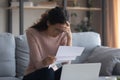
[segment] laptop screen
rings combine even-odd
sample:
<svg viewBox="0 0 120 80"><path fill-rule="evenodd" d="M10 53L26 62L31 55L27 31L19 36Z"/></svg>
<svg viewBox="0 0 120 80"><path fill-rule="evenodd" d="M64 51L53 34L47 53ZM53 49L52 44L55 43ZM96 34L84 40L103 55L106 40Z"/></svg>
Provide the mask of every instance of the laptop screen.
<svg viewBox="0 0 120 80"><path fill-rule="evenodd" d="M98 80L99 76L100 69L101 65L101 63L83 63L81 64L69 64L63 65L61 76L61 79L59 80Z"/></svg>

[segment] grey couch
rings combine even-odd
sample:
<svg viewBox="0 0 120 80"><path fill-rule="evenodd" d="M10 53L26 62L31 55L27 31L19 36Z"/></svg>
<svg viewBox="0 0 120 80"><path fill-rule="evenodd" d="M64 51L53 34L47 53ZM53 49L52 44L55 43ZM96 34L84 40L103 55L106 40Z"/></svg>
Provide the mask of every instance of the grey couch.
<svg viewBox="0 0 120 80"><path fill-rule="evenodd" d="M27 42L26 36L25 35L15 36L13 34L7 33L1 33L0 36L0 80L22 80L22 78L24 74L24 72L29 62L29 48ZM93 63L100 62L101 62L103 67L100 73L101 76L108 75L110 75L109 76L114 74L115 75L119 75L120 73L120 69L119 58L120 50L118 49L110 48L101 46L100 34L93 32L82 32L80 33L73 33L73 46L80 46L85 47L85 49L81 56L79 56L75 59L77 60L72 61L72 63L88 63L95 62ZM106 65L107 63L111 63L107 65ZM114 56L113 53L116 53ZM109 67L110 67L110 71L109 72ZM106 57L109 56L109 58ZM109 66L113 66L111 67ZM106 69L106 73L105 71ZM102 61L103 60L105 61Z"/></svg>

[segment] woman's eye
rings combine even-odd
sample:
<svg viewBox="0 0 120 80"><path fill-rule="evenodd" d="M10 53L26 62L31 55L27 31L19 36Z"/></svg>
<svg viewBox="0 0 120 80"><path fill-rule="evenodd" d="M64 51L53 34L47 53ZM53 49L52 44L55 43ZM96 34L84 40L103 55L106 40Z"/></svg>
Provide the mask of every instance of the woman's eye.
<svg viewBox="0 0 120 80"><path fill-rule="evenodd" d="M60 32L64 32L62 30L58 29L56 29L56 31Z"/></svg>

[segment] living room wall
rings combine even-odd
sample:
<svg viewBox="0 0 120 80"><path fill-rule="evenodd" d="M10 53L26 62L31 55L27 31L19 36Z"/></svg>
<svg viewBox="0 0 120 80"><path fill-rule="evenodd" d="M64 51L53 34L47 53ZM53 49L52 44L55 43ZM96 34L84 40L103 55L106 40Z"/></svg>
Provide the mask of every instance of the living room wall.
<svg viewBox="0 0 120 80"><path fill-rule="evenodd" d="M29 27L34 24L34 22L40 18L41 14L45 12L47 10L45 9L24 9L24 33L25 31L28 27ZM19 13L18 9L14 9L12 10L13 14L13 21L12 19L13 23L13 33L16 35L20 34L19 33ZM81 22L81 21L85 16L86 15L84 11L83 12L81 11L77 11L71 10L69 11L71 15L71 13L77 13L78 15L78 16L74 18L74 17L71 18L71 22L74 22L74 24ZM84 0L80 0L80 2L81 6L85 6L86 1ZM30 0L36 2L41 1L39 0ZM45 0L40 0L43 1Z"/></svg>
<svg viewBox="0 0 120 80"><path fill-rule="evenodd" d="M6 10L3 8L6 7L6 0L0 0L0 33L7 31L6 30L6 19L7 21L6 16Z"/></svg>
<svg viewBox="0 0 120 80"><path fill-rule="evenodd" d="M29 27L34 24L35 21L40 18L40 15L46 10L44 9L40 10L42 9L24 9L24 31ZM0 22L1 26L0 28L0 32L5 32L7 29L6 30L7 26L7 10L2 7L7 7L7 1L9 0L0 0ZM19 35L19 9L12 9L13 17L12 15L13 19L12 21L13 29L13 34L18 35ZM71 22L73 22L73 24L77 24L78 23L82 21L80 20L83 20L86 14L85 15L85 11L80 11L82 10L78 11L71 10L70 12L69 10L70 14L73 13L77 13L77 17L72 16L71 18ZM97 28L99 29L98 30L100 30L98 25L100 25L99 23L95 23L97 22L95 21L100 22L96 20L98 20L100 19L97 19L101 17L99 15L100 14L96 14L94 15L97 16L96 15L99 16L99 17L95 17L96 19L93 20L93 21L95 24L93 24L94 28L97 30ZM86 0L79 0L80 6L85 6L86 2ZM45 1L43 0L30 0L35 2L40 1ZM98 27L95 27L97 26L98 26Z"/></svg>
<svg viewBox="0 0 120 80"><path fill-rule="evenodd" d="M45 10L46 9L42 10L38 9L34 10L25 9L24 12L24 30L30 26L39 18L40 18L40 16ZM0 0L0 33L6 32L7 30L7 9L5 9L7 6L7 1L9 0ZM18 9L14 9L12 10L13 14L13 18L12 22L14 23L12 23L13 27L13 33L17 35L19 34L19 10ZM42 1L46 1L44 0L32 0L35 2ZM81 4L85 2L84 0L80 2L82 3ZM81 20L83 18L78 18ZM85 13L80 13L83 14ZM82 17L82 15L80 16Z"/></svg>

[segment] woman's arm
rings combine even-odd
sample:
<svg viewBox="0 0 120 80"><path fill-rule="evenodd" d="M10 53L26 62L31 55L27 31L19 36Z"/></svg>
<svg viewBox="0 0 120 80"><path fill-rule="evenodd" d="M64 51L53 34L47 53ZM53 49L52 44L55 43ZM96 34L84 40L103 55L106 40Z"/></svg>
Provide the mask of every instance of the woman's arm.
<svg viewBox="0 0 120 80"><path fill-rule="evenodd" d="M70 26L70 24L67 20L66 24L66 28L65 26L64 31L66 34L66 35L63 40L63 44L61 45L72 46L72 34Z"/></svg>
<svg viewBox="0 0 120 80"><path fill-rule="evenodd" d="M62 45L67 46L72 46L72 33L70 28L70 24L67 20L66 25L67 25L65 29L64 28L64 33L65 31L66 35L63 39L62 41ZM62 65L71 63L71 61L66 61L61 63Z"/></svg>
<svg viewBox="0 0 120 80"><path fill-rule="evenodd" d="M40 54L40 53L37 42L36 43L35 37L33 33L31 31L27 30L26 33L28 43L30 52L30 59L32 62L32 63L35 67L37 69L41 68L43 64L42 63L42 54Z"/></svg>
<svg viewBox="0 0 120 80"><path fill-rule="evenodd" d="M49 55L45 57L46 56L42 56L44 55L40 52L39 45L37 43L36 37L38 36L35 36L34 31L26 31L27 38L30 50L30 58L36 69L39 69L43 67L48 66L48 65L53 63L55 61L55 57L53 56L49 56Z"/></svg>

